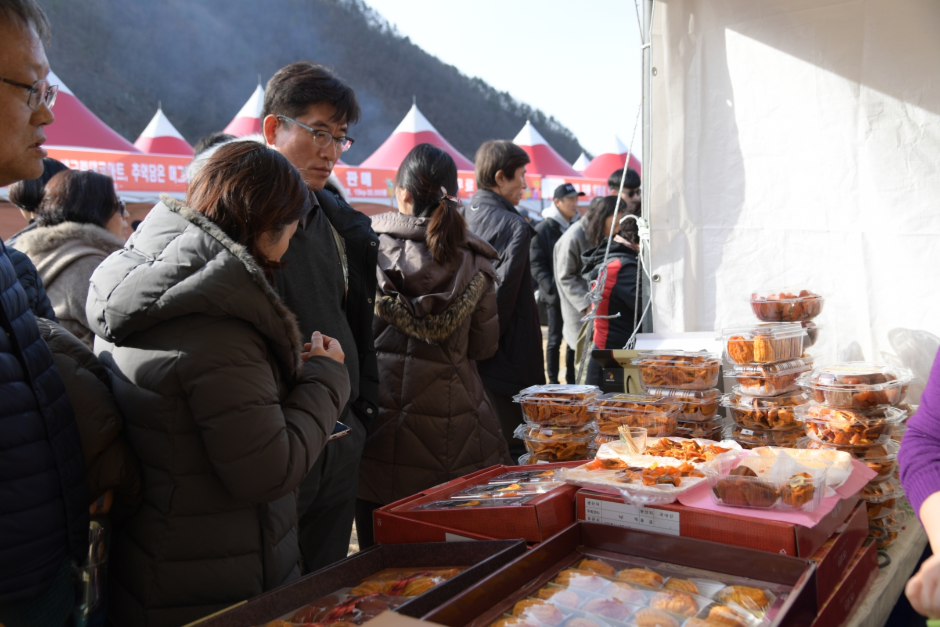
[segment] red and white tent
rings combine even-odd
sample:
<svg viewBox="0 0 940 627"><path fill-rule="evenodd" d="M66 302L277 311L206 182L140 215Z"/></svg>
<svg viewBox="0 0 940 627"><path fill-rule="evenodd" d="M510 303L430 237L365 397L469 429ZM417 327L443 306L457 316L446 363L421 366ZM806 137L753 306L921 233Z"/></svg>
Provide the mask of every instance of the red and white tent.
<svg viewBox="0 0 940 627"><path fill-rule="evenodd" d="M44 127L47 138L46 146L50 147L102 149L136 153L140 151L136 147L106 124L86 107L74 94L51 70L47 78L50 84L59 84L59 91L53 110L56 119L51 125Z"/></svg>
<svg viewBox="0 0 940 627"><path fill-rule="evenodd" d="M422 143L427 143L437 146L449 154L455 160L458 170L469 171L474 171L474 164L464 156L440 135L440 134L414 104L404 118L391 135L377 150L360 164L360 168L377 168L393 170L397 170L407 154L416 146Z"/></svg>
<svg viewBox="0 0 940 627"><path fill-rule="evenodd" d="M522 129L512 141L519 146L529 155L530 162L526 167L528 175L552 176L580 178L581 174L577 171L551 147L528 120Z"/></svg>
<svg viewBox="0 0 940 627"><path fill-rule="evenodd" d="M225 127L224 132L239 137L261 133L261 115L264 97L264 90L260 83L259 83L252 95L239 111L231 122Z"/></svg>
<svg viewBox="0 0 940 627"><path fill-rule="evenodd" d="M594 158L583 172L585 177L602 179L606 180L613 172L624 167L629 154L629 166L641 175L641 166L639 161L634 155L630 154L629 150L617 136L613 135L604 153L600 154Z"/></svg>
<svg viewBox="0 0 940 627"><path fill-rule="evenodd" d="M134 144L140 150L145 153L153 153L186 156L192 157L194 153L193 149L169 120L159 107L156 113Z"/></svg>
<svg viewBox="0 0 940 627"><path fill-rule="evenodd" d="M587 158L586 154L582 150L582 152L578 158L574 163L572 167L577 171L582 173L589 164L591 160Z"/></svg>

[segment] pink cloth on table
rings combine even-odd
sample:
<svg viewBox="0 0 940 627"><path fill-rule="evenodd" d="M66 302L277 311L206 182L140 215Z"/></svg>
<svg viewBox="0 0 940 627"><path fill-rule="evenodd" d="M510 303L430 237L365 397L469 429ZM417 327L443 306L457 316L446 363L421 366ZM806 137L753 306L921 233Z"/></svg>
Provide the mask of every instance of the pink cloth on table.
<svg viewBox="0 0 940 627"><path fill-rule="evenodd" d="M820 522L835 506L839 500L850 497L860 491L877 473L861 462L853 459L852 463L853 469L848 479L835 491L836 495L824 498L814 512L780 510L774 509L769 510L733 507L718 505L712 500L708 483L704 481L697 487L679 496L678 500L683 506L746 517L784 522L811 528Z"/></svg>

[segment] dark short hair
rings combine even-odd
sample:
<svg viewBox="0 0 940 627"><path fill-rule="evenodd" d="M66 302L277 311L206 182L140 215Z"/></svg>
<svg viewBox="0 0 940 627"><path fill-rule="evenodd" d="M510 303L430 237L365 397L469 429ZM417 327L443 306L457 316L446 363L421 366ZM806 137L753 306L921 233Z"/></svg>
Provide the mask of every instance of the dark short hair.
<svg viewBox="0 0 940 627"><path fill-rule="evenodd" d="M70 170L66 169L54 175L46 185L42 200L36 212L36 221L41 226L50 226L66 222L86 223L104 227L119 207L119 201L114 188L114 182L110 176L91 171Z"/></svg>
<svg viewBox="0 0 940 627"><path fill-rule="evenodd" d="M194 147L194 157L198 157L202 153L211 148L217 145L236 139L236 136L224 132L218 131L205 136L198 140Z"/></svg>
<svg viewBox="0 0 940 627"><path fill-rule="evenodd" d="M483 143L477 151L475 157L475 173L476 183L478 188L488 189L496 186L496 174L501 170L507 178L512 178L516 171L530 162L528 154L521 148L509 140L491 140Z"/></svg>
<svg viewBox="0 0 940 627"><path fill-rule="evenodd" d="M633 168L628 168L624 185L624 189L634 189L641 186L641 180L639 175ZM619 190L622 176L623 178L623 168L621 168L612 173L609 177L607 184L610 189Z"/></svg>
<svg viewBox="0 0 940 627"><path fill-rule="evenodd" d="M50 179L56 174L69 168L54 158L47 157L43 160L43 173L39 178L16 182L7 189L10 201L22 210L30 212L36 212L43 197L44 189Z"/></svg>
<svg viewBox="0 0 940 627"><path fill-rule="evenodd" d="M267 83L261 116L262 120L269 115L282 115L293 118L303 115L312 104L329 103L335 107L333 122L352 124L358 121L361 111L353 89L326 67L322 65L304 61L291 64L279 70Z"/></svg>
<svg viewBox="0 0 940 627"><path fill-rule="evenodd" d="M312 209L308 190L299 172L283 155L255 141L241 140L224 144L209 157L204 165L195 174L188 187L186 201L190 208L206 216L235 241L245 246L265 271L283 267L283 263L268 261L257 246L257 237L265 233L278 235L290 224L303 218Z"/></svg>
<svg viewBox="0 0 940 627"><path fill-rule="evenodd" d="M586 215L585 234L592 246L598 246L607 240L609 233L604 231L604 223L607 218L613 216L617 205L619 196L615 194L606 196L596 202L592 201L592 207ZM613 228L614 232L634 244L638 243L638 229L635 220L628 220L621 223L620 228ZM626 215L640 215L640 205L639 201L632 203L624 203L621 198L616 220L620 221Z"/></svg>
<svg viewBox="0 0 940 627"><path fill-rule="evenodd" d="M466 222L457 209L457 203L447 196L456 198L458 191L457 167L452 157L442 149L427 143L423 143L414 147L406 156L396 173L395 186L409 191L414 202L413 213L416 217L431 217L426 232L426 243L435 260L442 263L454 257L458 246L466 237Z"/></svg>
<svg viewBox="0 0 940 627"><path fill-rule="evenodd" d="M51 34L50 24L45 13L35 0L0 0L0 19L14 22L18 25L32 26L42 41L48 42Z"/></svg>

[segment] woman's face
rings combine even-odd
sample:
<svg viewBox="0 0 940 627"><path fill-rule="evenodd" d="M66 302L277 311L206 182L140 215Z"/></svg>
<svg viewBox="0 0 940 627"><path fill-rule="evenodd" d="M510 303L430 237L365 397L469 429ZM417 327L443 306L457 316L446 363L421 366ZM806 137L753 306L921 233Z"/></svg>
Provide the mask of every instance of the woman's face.
<svg viewBox="0 0 940 627"><path fill-rule="evenodd" d="M296 231L298 226L298 220L288 225L278 233L267 232L259 235L256 243L258 250L270 261L279 261L288 250L290 240Z"/></svg>
<svg viewBox="0 0 940 627"><path fill-rule="evenodd" d="M106 229L113 234L123 242L129 238L132 232L132 229L128 221L128 215L124 203L119 200L117 208L105 225Z"/></svg>
<svg viewBox="0 0 940 627"><path fill-rule="evenodd" d="M496 176L497 188L495 191L514 206L518 205L522 198L522 194L527 189L525 178L526 168L523 166L516 170L511 179L507 179L501 169Z"/></svg>

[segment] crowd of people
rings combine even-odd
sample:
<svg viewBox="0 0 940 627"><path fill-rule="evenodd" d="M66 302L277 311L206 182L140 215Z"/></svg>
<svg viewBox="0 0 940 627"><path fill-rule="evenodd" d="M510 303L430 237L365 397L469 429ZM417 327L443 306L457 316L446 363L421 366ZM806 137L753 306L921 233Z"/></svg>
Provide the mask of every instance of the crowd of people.
<svg viewBox="0 0 940 627"><path fill-rule="evenodd" d="M535 228L516 208L526 185L527 153L510 141L484 142L474 158L478 191L467 205L457 201L457 168L450 154L428 143L415 147L400 166L394 185L398 211L369 218L350 207L330 181L333 166L353 142L346 132L362 115L353 89L324 66L302 61L280 69L266 85L262 135L241 139L217 133L198 143L185 200L164 197L134 230L109 176L68 169L41 150L57 91L46 79L49 24L35 0L0 0L0 181L30 224L0 247L0 453L4 470L0 482L0 623L7 625L69 625L77 602L71 572L102 556L89 554L89 527L106 524L109 531L107 602L99 598L97 619L116 625L182 625L345 558L354 519L362 546L373 544L372 515L375 508L483 467L516 461L521 451L513 433L522 418L512 396L534 384L558 380L561 339L566 339L567 380L572 381L574 352L585 312L624 306L622 321L632 321L638 240L628 221L612 226L616 195L599 199L579 218L578 192L563 184ZM614 320L598 325L585 347L613 347L628 333ZM629 170L619 215L639 213L639 178ZM602 299L593 305L586 297L606 258L607 276ZM548 307L548 355L545 361L536 292Z"/></svg>

